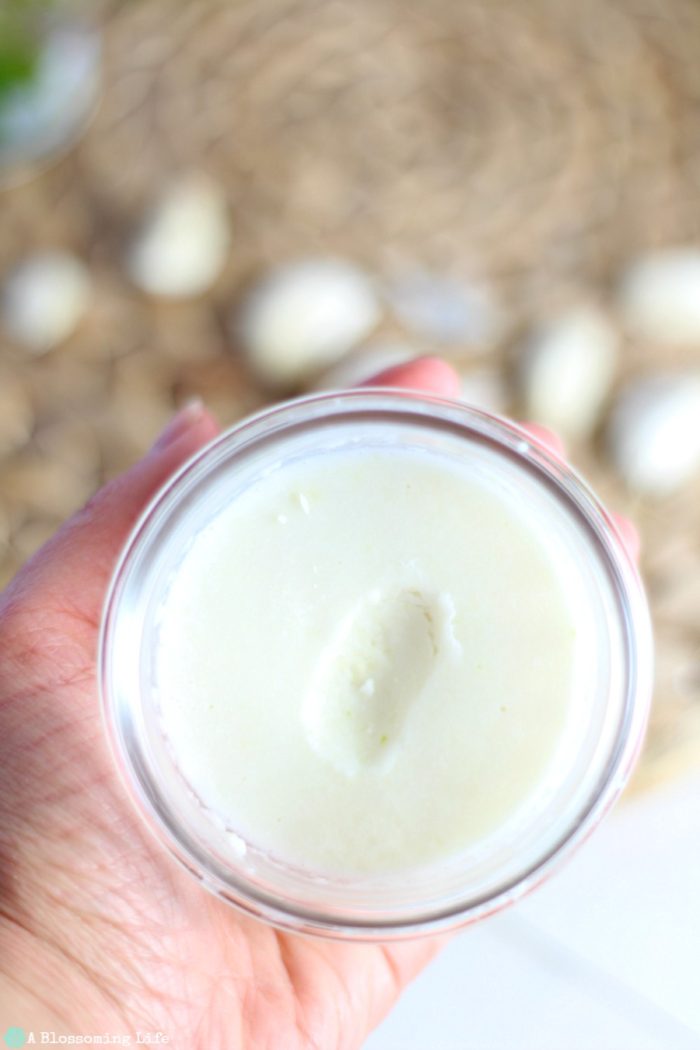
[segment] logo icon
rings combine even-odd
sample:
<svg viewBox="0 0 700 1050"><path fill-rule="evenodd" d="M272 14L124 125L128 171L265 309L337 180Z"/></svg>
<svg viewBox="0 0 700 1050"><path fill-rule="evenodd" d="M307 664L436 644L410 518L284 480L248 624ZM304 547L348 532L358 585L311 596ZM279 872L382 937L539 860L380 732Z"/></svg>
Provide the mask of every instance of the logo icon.
<svg viewBox="0 0 700 1050"><path fill-rule="evenodd" d="M11 1050L18 1050L24 1046L26 1042L26 1035L23 1028L15 1026L10 1026L4 1034L4 1041L7 1047Z"/></svg>

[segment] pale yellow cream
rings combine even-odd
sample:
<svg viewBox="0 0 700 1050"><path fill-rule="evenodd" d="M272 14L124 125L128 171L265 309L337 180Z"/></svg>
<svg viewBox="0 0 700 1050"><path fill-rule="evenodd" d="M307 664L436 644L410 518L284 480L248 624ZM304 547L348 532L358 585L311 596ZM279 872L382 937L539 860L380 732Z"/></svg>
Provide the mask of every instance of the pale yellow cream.
<svg viewBox="0 0 700 1050"><path fill-rule="evenodd" d="M408 450L328 452L270 473L237 497L196 538L175 575L161 613L157 676L162 723L181 771L203 804L248 842L291 863L332 872L375 872L404 869L454 854L492 833L545 789L572 703L576 641L573 609L544 529L509 498L477 475L440 457Z"/></svg>

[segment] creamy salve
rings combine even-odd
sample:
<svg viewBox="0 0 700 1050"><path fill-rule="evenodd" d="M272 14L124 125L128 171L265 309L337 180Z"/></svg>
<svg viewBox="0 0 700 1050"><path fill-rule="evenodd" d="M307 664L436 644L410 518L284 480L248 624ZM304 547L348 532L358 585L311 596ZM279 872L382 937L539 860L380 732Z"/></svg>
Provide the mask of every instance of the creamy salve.
<svg viewBox="0 0 700 1050"><path fill-rule="evenodd" d="M331 873L367 874L409 869L445 859L494 835L551 792L572 736L572 713L585 632L569 567L542 514L480 470L442 454L400 447L342 448L304 456L266 471L224 503L192 539L173 572L159 609L154 669L159 720L178 770L210 818L227 827L239 841L290 865Z"/></svg>

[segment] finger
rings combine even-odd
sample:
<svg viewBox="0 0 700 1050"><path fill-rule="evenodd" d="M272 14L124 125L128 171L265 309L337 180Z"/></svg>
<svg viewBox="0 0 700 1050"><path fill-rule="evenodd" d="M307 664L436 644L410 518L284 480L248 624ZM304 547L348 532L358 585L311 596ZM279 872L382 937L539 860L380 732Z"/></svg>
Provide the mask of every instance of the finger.
<svg viewBox="0 0 700 1050"><path fill-rule="evenodd" d="M442 359L434 357L419 357L412 361L386 369L364 382L362 386L392 386L423 391L445 397L457 398L460 392L459 377L453 368Z"/></svg>
<svg viewBox="0 0 700 1050"><path fill-rule="evenodd" d="M80 615L91 623L98 622L107 585L119 553L138 518L152 498L169 477L200 448L217 434L218 426L200 402L192 402L175 416L143 459L103 488L27 563L6 595L10 602L17 591L38 597L45 607L52 608L57 606Z"/></svg>
<svg viewBox="0 0 700 1050"><path fill-rule="evenodd" d="M563 441L555 432L544 426L532 423L522 424L522 429L526 431L550 452L556 459L565 460L566 456L566 449ZM641 546L640 534L632 521L622 515L612 512L610 515L627 551L635 562L639 561Z"/></svg>
<svg viewBox="0 0 700 1050"><path fill-rule="evenodd" d="M547 427L534 423L525 423L520 426L552 455L557 459L564 460L566 457L566 449L563 441L558 434Z"/></svg>
<svg viewBox="0 0 700 1050"><path fill-rule="evenodd" d="M621 539L629 554L635 563L639 561L641 550L641 539L639 531L632 521L623 515L613 512L611 515Z"/></svg>

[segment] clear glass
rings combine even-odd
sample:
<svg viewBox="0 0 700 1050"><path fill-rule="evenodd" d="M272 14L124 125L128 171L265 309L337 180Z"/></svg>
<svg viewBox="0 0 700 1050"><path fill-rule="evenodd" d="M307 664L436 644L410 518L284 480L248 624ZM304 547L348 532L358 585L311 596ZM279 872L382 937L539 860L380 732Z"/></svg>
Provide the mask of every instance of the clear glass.
<svg viewBox="0 0 700 1050"><path fill-rule="evenodd" d="M284 928L336 937L373 940L431 932L472 921L503 907L539 883L596 825L624 786L641 745L649 707L652 676L652 634L641 580L609 515L583 481L517 426L453 401L374 388L305 398L263 412L224 434L195 457L160 492L136 526L117 567L106 604L100 640L100 679L107 730L126 785L144 819L177 859L212 892L250 914ZM196 535L257 478L288 463L339 449L399 448L440 454L465 463L512 496L547 529L547 542L559 550L567 587L573 589L585 638L585 659L580 661L574 709L558 760L532 805L485 840L444 861L401 873L340 877L291 866L245 842L237 829L206 810L182 777L161 727L155 671L159 616L170 581Z"/></svg>
<svg viewBox="0 0 700 1050"><path fill-rule="evenodd" d="M87 5L74 3L69 0L4 0L0 7L0 186L9 186L31 175L38 164L65 151L77 140L95 110L99 91L100 49L99 35L87 22Z"/></svg>

